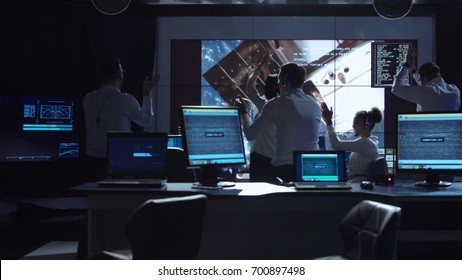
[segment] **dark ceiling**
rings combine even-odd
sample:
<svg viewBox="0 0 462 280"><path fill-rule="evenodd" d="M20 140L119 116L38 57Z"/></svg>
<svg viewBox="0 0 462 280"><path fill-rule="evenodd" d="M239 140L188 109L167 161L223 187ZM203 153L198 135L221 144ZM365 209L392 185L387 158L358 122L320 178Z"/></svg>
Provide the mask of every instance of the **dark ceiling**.
<svg viewBox="0 0 462 280"><path fill-rule="evenodd" d="M279 4L288 5L292 4L303 5L356 5L373 4L374 0L56 0L60 2L65 2L86 3L90 4L94 1L95 2L105 3L108 5L114 5L120 3L135 3L147 5L189 5L193 4L210 5L210 4L227 5L257 4L261 5L274 4ZM413 5L462 5L462 0L412 0ZM407 1L405 0L381 0L392 3L397 3Z"/></svg>

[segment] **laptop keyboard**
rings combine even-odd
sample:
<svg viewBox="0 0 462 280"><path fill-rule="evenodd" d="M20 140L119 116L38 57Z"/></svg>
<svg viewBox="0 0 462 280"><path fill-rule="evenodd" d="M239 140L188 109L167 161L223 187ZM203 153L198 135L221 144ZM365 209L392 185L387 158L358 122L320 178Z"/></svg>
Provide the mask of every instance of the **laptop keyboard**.
<svg viewBox="0 0 462 280"><path fill-rule="evenodd" d="M125 185L156 185L163 184L167 181L164 179L142 178L130 179L119 179L116 178L112 179L105 179L97 183L104 184Z"/></svg>

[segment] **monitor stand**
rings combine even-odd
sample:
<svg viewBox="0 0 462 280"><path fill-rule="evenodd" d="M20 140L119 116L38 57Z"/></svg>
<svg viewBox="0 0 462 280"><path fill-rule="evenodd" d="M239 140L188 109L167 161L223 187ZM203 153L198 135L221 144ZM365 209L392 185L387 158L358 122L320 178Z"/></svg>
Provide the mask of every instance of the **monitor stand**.
<svg viewBox="0 0 462 280"><path fill-rule="evenodd" d="M221 169L222 168L214 167L205 166L201 167L201 175L198 182L194 184L193 188L214 189L218 189L235 186L235 182L229 181L224 180L219 177Z"/></svg>
<svg viewBox="0 0 462 280"><path fill-rule="evenodd" d="M449 182L441 181L438 174L427 174L425 180L426 181L420 181L415 183L415 186L424 187L447 187L451 186L451 182Z"/></svg>

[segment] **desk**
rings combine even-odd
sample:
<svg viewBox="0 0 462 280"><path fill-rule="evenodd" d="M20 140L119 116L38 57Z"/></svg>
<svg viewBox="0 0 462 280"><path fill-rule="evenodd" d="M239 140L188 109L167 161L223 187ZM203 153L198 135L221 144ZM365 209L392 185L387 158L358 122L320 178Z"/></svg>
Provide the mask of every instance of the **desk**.
<svg viewBox="0 0 462 280"><path fill-rule="evenodd" d="M199 258L204 259L311 259L315 257L341 253L342 244L338 230L339 223L348 210L361 200L368 199L401 206L403 210L403 221L400 236L402 240L432 239L437 238L462 240L462 218L458 222L451 217L459 217L462 212L462 183L454 183L452 187L442 190L414 187L412 182L404 182L389 186L375 186L373 190L363 190L355 183L351 191L296 191L292 188L263 183L237 183L235 187L221 190L200 190L191 188L192 183L168 183L163 189L129 188L102 188L93 182L73 187L72 191L83 192L88 195L88 246L90 254L103 250L115 250L129 247L124 235L124 225L132 211L147 199L205 193L209 198L204 224L203 238ZM441 224L442 219L428 213L438 213L446 211L445 205L450 205L454 215L445 220L447 224ZM442 227L446 237L441 237ZM441 211L432 207L439 206Z"/></svg>

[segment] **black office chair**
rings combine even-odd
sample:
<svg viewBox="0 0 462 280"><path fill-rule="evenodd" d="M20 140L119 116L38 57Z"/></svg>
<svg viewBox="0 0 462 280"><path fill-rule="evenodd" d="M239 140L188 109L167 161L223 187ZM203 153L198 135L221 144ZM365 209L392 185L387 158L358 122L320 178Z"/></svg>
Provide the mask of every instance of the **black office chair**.
<svg viewBox="0 0 462 280"><path fill-rule="evenodd" d="M317 259L332 260L338 260L345 259L360 260L364 259L375 260L387 260L396 258L396 248L398 231L401 218L401 208L396 206L390 205L368 200L364 200L353 207L346 215L341 222L340 227L340 232L342 237L344 250L342 255L328 256Z"/></svg>
<svg viewBox="0 0 462 280"><path fill-rule="evenodd" d="M367 177L368 180L373 182L377 181L377 178L383 176L388 175L388 166L385 158L383 157L379 157L371 163L368 176Z"/></svg>
<svg viewBox="0 0 462 280"><path fill-rule="evenodd" d="M177 259L189 260L196 259L199 253L201 243L203 223L207 200L206 195L200 194L190 196L155 199L148 200L135 210L128 220L125 227L125 233L132 252L122 251L103 251L89 257L89 259L101 259L120 260L124 259L145 260L179 260Z"/></svg>
<svg viewBox="0 0 462 280"><path fill-rule="evenodd" d="M200 194L191 196L157 199L152 199L145 202L132 214L127 223L125 229L125 233L130 245L132 251L133 259L144 259L161 260L181 259L188 260L197 258L200 247L202 235L202 229L207 199L206 195Z"/></svg>

